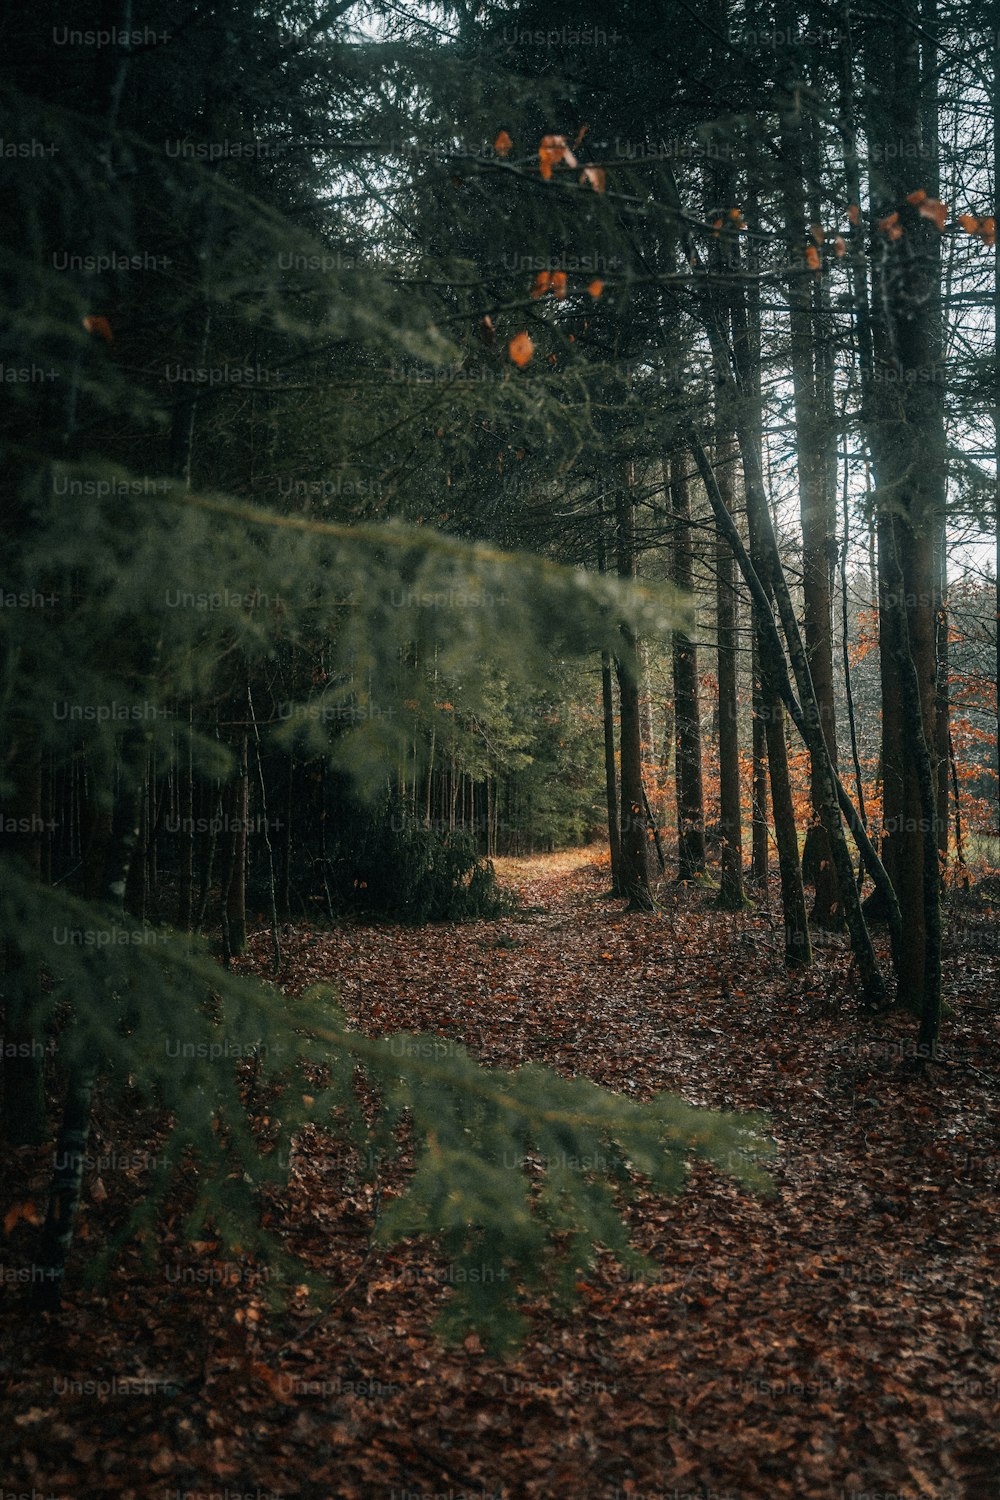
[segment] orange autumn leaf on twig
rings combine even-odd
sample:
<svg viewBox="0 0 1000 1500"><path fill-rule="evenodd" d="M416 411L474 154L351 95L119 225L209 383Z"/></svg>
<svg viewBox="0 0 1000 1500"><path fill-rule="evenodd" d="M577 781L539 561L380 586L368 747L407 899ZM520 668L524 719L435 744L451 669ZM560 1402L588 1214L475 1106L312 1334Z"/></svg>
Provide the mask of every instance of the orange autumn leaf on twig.
<svg viewBox="0 0 1000 1500"><path fill-rule="evenodd" d="M996 243L995 230L995 220L992 216L981 220L970 214L959 215L958 221L965 232L980 237L985 245L992 248Z"/></svg>
<svg viewBox="0 0 1000 1500"><path fill-rule="evenodd" d="M604 288L604 282L599 278L595 278L589 284L587 289L590 296L596 300L601 296Z"/></svg>
<svg viewBox="0 0 1000 1500"><path fill-rule="evenodd" d="M947 218L947 206L940 200L929 198L925 189L921 188L907 195L907 202L917 207L921 216L930 219L939 230L943 231Z"/></svg>
<svg viewBox="0 0 1000 1500"><path fill-rule="evenodd" d="M821 259L818 249L813 245L809 245L805 251L805 257L807 264L812 270L817 271L821 269Z"/></svg>
<svg viewBox="0 0 1000 1500"><path fill-rule="evenodd" d="M592 164L588 164L581 173L580 182L582 186L589 182L594 191L598 193L605 193L606 177L605 168Z"/></svg>
<svg viewBox="0 0 1000 1500"><path fill-rule="evenodd" d="M552 272L546 271L540 271L537 275L530 294L532 299L536 299L551 291L557 299L564 299L567 294L567 276L565 271L557 270Z"/></svg>
<svg viewBox="0 0 1000 1500"><path fill-rule="evenodd" d="M895 241L902 237L904 231L899 223L899 211L894 212L880 220L878 224L878 229L886 234L891 241Z"/></svg>
<svg viewBox="0 0 1000 1500"><path fill-rule="evenodd" d="M848 205L848 217L849 221L852 226L857 226L860 219L860 210L858 204L852 203Z"/></svg>
<svg viewBox="0 0 1000 1500"><path fill-rule="evenodd" d="M87 333L96 334L109 343L113 342L113 333L108 319L102 315L87 315L82 320L82 325Z"/></svg>
<svg viewBox="0 0 1000 1500"><path fill-rule="evenodd" d="M521 332L512 339L508 346L508 352L511 359L519 368L524 368L530 361L534 352L534 344L527 332Z"/></svg>
<svg viewBox="0 0 1000 1500"><path fill-rule="evenodd" d="M550 134L543 137L539 147L539 167L542 178L547 181L551 178L553 167L561 162L572 168L577 167L577 160L567 145L566 136Z"/></svg>
<svg viewBox="0 0 1000 1500"><path fill-rule="evenodd" d="M512 139L506 130L501 130L497 135L494 141L494 149L497 154L502 157L506 157L512 148L513 143Z"/></svg>

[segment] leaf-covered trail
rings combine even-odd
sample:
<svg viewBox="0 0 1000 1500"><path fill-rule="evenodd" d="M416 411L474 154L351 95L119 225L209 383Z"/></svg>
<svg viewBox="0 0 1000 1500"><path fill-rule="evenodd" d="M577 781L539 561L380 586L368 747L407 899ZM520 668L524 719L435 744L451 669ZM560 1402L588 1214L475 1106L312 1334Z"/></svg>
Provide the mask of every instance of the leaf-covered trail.
<svg viewBox="0 0 1000 1500"><path fill-rule="evenodd" d="M163 1496L165 1489L356 1497L496 1495L504 1500L609 1500L613 1497L856 1500L871 1494L977 1500L1000 1494L1000 1349L996 1297L998 1238L996 942L952 953L947 966L949 1064L916 1078L909 1065L915 1026L906 1015L860 1019L842 947L825 947L812 974L789 980L767 916L718 914L709 892L663 890L663 914L627 917L602 895L607 873L583 853L500 864L531 910L498 922L413 929L353 922L330 932L297 928L286 938L290 992L318 979L337 982L347 1013L366 1031L418 1030L452 1035L491 1066L538 1060L638 1096L663 1088L714 1108L767 1110L778 1145L775 1198L753 1198L704 1165L674 1201L642 1197L630 1213L637 1243L662 1267L659 1279L640 1284L606 1260L581 1287L581 1307L566 1317L535 1305L532 1336L518 1359L504 1366L475 1343L443 1351L428 1331L446 1290L442 1264L425 1244L371 1251L367 1241L373 1192L317 1139L301 1143L282 1213L293 1243L343 1288L337 1311L314 1329L308 1306L272 1325L256 1287L167 1286L132 1267L112 1288L118 1328L98 1334L101 1298L78 1293L62 1358L83 1360L89 1331L106 1369L169 1366L186 1385L178 1396L161 1393L148 1414L134 1395L123 1409L146 1434L140 1471L131 1448L88 1489L80 1456L123 1444L112 1404L40 1395L23 1371L17 1384L19 1440L30 1451L42 1428L32 1409L56 1406L62 1440L35 1443L34 1464L16 1473L69 1495ZM267 965L267 934L255 937L254 962Z"/></svg>

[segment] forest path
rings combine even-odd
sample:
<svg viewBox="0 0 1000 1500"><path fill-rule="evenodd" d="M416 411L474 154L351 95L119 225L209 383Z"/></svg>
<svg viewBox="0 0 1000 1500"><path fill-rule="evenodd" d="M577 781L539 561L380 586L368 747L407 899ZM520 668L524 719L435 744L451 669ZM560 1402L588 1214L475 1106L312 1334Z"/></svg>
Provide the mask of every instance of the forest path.
<svg viewBox="0 0 1000 1500"><path fill-rule="evenodd" d="M608 1261L587 1280L580 1313L555 1321L540 1307L536 1336L508 1372L475 1349L427 1356L447 1388L447 1412L428 1410L427 1463L408 1475L411 1488L446 1491L447 1465L432 1483L434 1449L465 1477L467 1489L520 1497L579 1495L599 1500L632 1482L638 1495L698 1494L698 1485L736 1500L874 1493L955 1500L996 1495L998 1360L995 1245L984 1244L981 1225L999 1191L996 1024L980 1010L950 1020L947 1041L957 1064L916 1080L910 1069L915 1023L907 1014L861 1017L846 951L828 947L807 975L785 974L773 914L718 912L711 891L660 885L661 911L636 917L606 897L608 871L590 850L497 863L500 879L516 888L526 910L498 921L410 928L356 923L309 938L308 976L338 980L349 1016L366 1031L430 1031L460 1040L486 1065L508 1067L534 1060L640 1098L664 1088L711 1108L767 1111L778 1146L773 1199L754 1198L705 1165L693 1170L688 1191L670 1203L643 1194L630 1214L636 1243L664 1268L659 1283L638 1285ZM948 966L949 989L987 1000L996 994L996 951L955 956ZM400 1307L395 1276L408 1250L379 1286L399 1333L413 1330L413 1287ZM393 1418L367 1409L363 1426L374 1443ZM402 1390L418 1376L405 1349L395 1350Z"/></svg>
<svg viewBox="0 0 1000 1500"><path fill-rule="evenodd" d="M268 1218L310 1266L341 1290L322 1322L303 1298L288 1315L270 1313L258 1272L228 1282L180 1280L180 1270L213 1267L211 1245L185 1247L177 1219L158 1226L157 1266L144 1269L131 1251L107 1292L85 1290L77 1250L66 1313L49 1327L25 1324L12 1298L5 1299L8 1436L0 1436L0 1468L38 1495L158 1500L172 1491L332 1500L442 1500L824 1500L986 1500L999 1494L1000 1333L996 1302L999 1194L995 943L950 952L946 989L958 1008L946 1027L953 1062L916 1079L907 1067L916 1025L908 1015L860 1018L847 953L826 949L809 975L787 977L772 919L761 913L719 914L710 891L661 888L662 912L630 917L605 896L607 871L589 850L500 864L527 908L496 921L410 927L366 921L285 929L285 989L332 980L353 1023L369 1032L424 1031L453 1037L493 1067L539 1061L641 1098L663 1088L713 1108L767 1111L776 1143L775 1197L756 1197L702 1163L672 1201L640 1191L627 1213L635 1243L661 1270L641 1283L604 1255L580 1287L579 1307L558 1315L540 1298L527 1308L532 1331L517 1359L502 1365L472 1338L445 1350L431 1330L448 1289L445 1264L429 1242L370 1247L374 1184L351 1174L330 1136L306 1132ZM84 1216L99 1243L113 1221L114 1198L102 1202L89 1179ZM108 1135L128 1121L102 1121L93 1142L133 1151L157 1143ZM269 971L269 936L259 930L246 967ZM152 1380L151 1395L106 1384L123 1379Z"/></svg>

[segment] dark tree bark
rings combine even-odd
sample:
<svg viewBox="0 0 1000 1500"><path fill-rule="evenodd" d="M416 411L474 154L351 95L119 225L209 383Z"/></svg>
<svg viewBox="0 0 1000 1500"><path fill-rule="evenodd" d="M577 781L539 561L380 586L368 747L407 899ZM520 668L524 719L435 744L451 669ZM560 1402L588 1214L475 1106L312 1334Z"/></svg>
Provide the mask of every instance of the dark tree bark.
<svg viewBox="0 0 1000 1500"><path fill-rule="evenodd" d="M927 91L937 87L930 56L921 60L919 38L933 31L933 9L904 0L899 24L886 33L892 44L887 58L883 41L869 43L868 72L880 85L867 91L867 132L870 146L874 256L873 332L876 365L871 400L874 417L870 430L877 485L880 586L880 629L883 702L884 858L899 898L903 924L899 977L900 993L921 1016L921 1043L936 1037L940 1019L940 932L939 811L937 806L935 602L939 591L938 542L945 499L947 464L941 361L943 352L940 295L940 231L910 203L912 162L936 153L937 141L925 142Z"/></svg>
<svg viewBox="0 0 1000 1500"><path fill-rule="evenodd" d="M837 758L833 679L832 621L832 569L835 553L835 492L831 485L829 393L823 332L817 312L818 278L805 269L805 249L809 243L804 182L807 155L811 169L818 171L811 128L791 93L792 103L781 119L783 206L787 249L793 272L788 283L791 367L795 415L798 482L803 552L803 621L805 642L822 728L832 762ZM807 835L803 864L816 889L812 920L823 927L836 926L839 894L830 841L822 822L823 779L819 767L811 767L812 824Z"/></svg>
<svg viewBox="0 0 1000 1500"><path fill-rule="evenodd" d="M606 796L611 867L611 895L621 895L620 877L621 849L619 818L618 781L615 754L614 709L611 659L609 653L602 652L602 707Z"/></svg>
<svg viewBox="0 0 1000 1500"><path fill-rule="evenodd" d="M223 935L226 960L245 954L247 946L246 892L247 832L249 800L248 757L247 733L240 736L236 749L236 774L228 785L225 801L230 842L230 859L223 901Z"/></svg>
<svg viewBox="0 0 1000 1500"><path fill-rule="evenodd" d="M685 629L672 632L677 823L678 827L678 880L689 880L705 871L704 805L697 648ZM685 455L674 455L669 464L672 519L672 581L685 596L693 593L693 559L690 523L690 504Z"/></svg>
<svg viewBox="0 0 1000 1500"><path fill-rule="evenodd" d="M769 869L768 828L768 781L766 736L764 718L758 635L755 628L752 632L752 777L751 878L756 889L766 895Z"/></svg>
<svg viewBox="0 0 1000 1500"><path fill-rule="evenodd" d="M738 909L744 905L741 789L740 784L737 679L738 602L735 561L727 540L720 535L716 547L717 674L718 678L721 864L720 905L729 909ZM731 433L720 431L717 424L715 451L715 468L722 500L730 514L734 507L734 465L737 460L735 445Z"/></svg>
<svg viewBox="0 0 1000 1500"><path fill-rule="evenodd" d="M643 799L640 695L641 665L635 633L624 622L620 628L622 647L616 661L619 690L620 716L620 888L630 911L653 910L654 904L648 879L647 828ZM635 578L637 569L634 512L629 473L618 491L616 502L617 571L622 578Z"/></svg>

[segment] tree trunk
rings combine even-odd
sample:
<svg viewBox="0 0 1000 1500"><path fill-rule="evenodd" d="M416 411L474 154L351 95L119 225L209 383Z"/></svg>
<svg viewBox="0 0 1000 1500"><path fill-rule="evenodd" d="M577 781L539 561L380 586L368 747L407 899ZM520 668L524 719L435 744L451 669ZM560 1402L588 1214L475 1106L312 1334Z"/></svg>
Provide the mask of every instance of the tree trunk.
<svg viewBox="0 0 1000 1500"><path fill-rule="evenodd" d="M248 804L248 738L245 732L241 735L237 748L236 774L228 787L224 805L228 811L228 830L230 838L230 862L226 887L223 896L223 931L226 960L244 955L247 948L246 881Z"/></svg>
<svg viewBox="0 0 1000 1500"><path fill-rule="evenodd" d="M721 865L720 905L728 909L740 909L745 903L743 876L742 815L740 780L737 684L737 656L738 604L735 561L727 540L720 534L716 547L717 676L718 680ZM723 502L731 514L734 507L734 470L736 451L731 433L722 431L716 420L715 469Z"/></svg>
<svg viewBox="0 0 1000 1500"><path fill-rule="evenodd" d="M704 801L703 791L697 649L686 631L676 629L672 634L672 659L673 663L677 824L678 828L678 880L689 880L705 872ZM686 453L672 456L669 467L672 518L672 580L679 591L689 596L693 593L693 559L691 542L689 490L685 471Z"/></svg>
<svg viewBox="0 0 1000 1500"><path fill-rule="evenodd" d="M617 775L615 752L613 686L610 654L602 651L602 704L606 797L611 868L611 895L621 895L620 875L621 853Z"/></svg>
<svg viewBox="0 0 1000 1500"><path fill-rule="evenodd" d="M769 870L768 827L767 755L758 635L755 628L752 633L752 817L751 876L755 888L766 896Z"/></svg>
<svg viewBox="0 0 1000 1500"><path fill-rule="evenodd" d="M616 660L620 709L620 879L621 895L626 898L629 911L652 910L654 905L648 881L647 832L643 801L640 698L641 664L634 632L624 622L620 627L623 646ZM630 579L636 577L636 554L633 506L630 471L619 489L616 500L617 562L619 576Z"/></svg>
<svg viewBox="0 0 1000 1500"><path fill-rule="evenodd" d="M925 101L937 80L920 65L918 35L933 27L933 8L903 0L899 25L891 28L888 67L883 40L869 44L868 71L880 84L866 93L875 252L874 341L877 374L873 382L871 438L877 486L880 588L885 860L899 897L903 925L899 977L900 994L921 1014L921 1044L936 1037L940 1016L940 937L939 811L937 807L935 602L939 593L938 542L945 499L947 463L941 370L940 233L909 201L913 160L927 160ZM898 214L898 238L877 227L891 214ZM934 875L928 853L934 847Z"/></svg>
<svg viewBox="0 0 1000 1500"><path fill-rule="evenodd" d="M783 206L787 249L793 272L789 280L790 357L795 415L798 481L803 554L803 619L805 642L822 729L831 759L836 763L832 633L832 568L835 544L835 493L831 490L829 413L825 409L824 353L814 303L817 293L814 274L803 274L808 236L803 178L805 154L816 154L802 138L809 129L797 104L782 117ZM820 767L811 767L812 825L808 831L803 866L816 889L812 920L823 927L836 927L839 892L830 841L821 819L823 788Z"/></svg>

